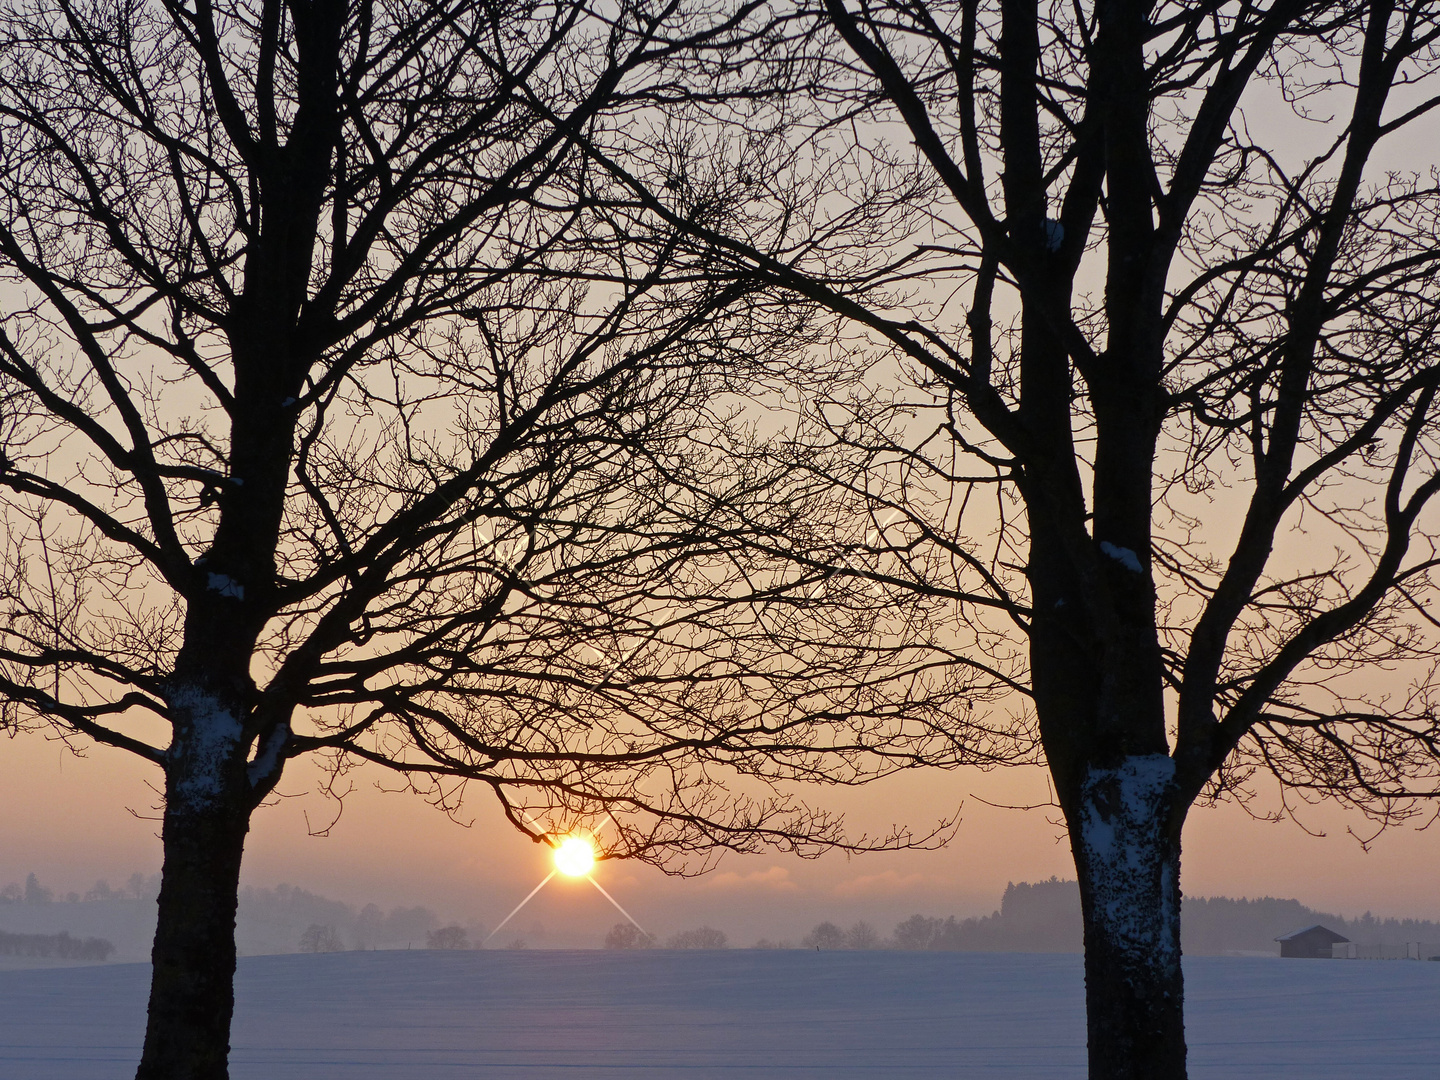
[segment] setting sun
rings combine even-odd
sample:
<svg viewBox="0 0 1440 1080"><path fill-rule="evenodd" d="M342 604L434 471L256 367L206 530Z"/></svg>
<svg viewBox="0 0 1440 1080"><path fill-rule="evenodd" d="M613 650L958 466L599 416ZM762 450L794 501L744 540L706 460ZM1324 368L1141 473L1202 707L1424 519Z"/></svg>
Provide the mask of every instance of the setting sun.
<svg viewBox="0 0 1440 1080"><path fill-rule="evenodd" d="M580 837L567 837L554 851L554 860L557 869L563 874L576 877L588 875L595 863L594 849L589 841Z"/></svg>

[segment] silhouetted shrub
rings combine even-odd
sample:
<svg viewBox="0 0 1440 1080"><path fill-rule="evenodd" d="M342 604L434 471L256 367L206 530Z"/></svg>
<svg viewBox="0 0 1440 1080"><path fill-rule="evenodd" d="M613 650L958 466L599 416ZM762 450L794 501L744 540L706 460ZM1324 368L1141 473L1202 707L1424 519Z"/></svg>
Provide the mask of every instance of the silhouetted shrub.
<svg viewBox="0 0 1440 1080"><path fill-rule="evenodd" d="M607 933L604 941L605 949L648 949L655 945L654 937L641 931L637 926L627 922L616 923Z"/></svg>
<svg viewBox="0 0 1440 1080"><path fill-rule="evenodd" d="M678 933L668 940L666 947L672 949L723 949L727 947L727 937L723 932L704 925L703 927Z"/></svg>
<svg viewBox="0 0 1440 1080"><path fill-rule="evenodd" d="M458 925L450 925L428 932L426 936L427 949L459 950L471 948L465 928Z"/></svg>
<svg viewBox="0 0 1440 1080"><path fill-rule="evenodd" d="M339 935L333 926L317 924L311 924L300 936L299 948L302 953L327 953L343 951L344 947Z"/></svg>

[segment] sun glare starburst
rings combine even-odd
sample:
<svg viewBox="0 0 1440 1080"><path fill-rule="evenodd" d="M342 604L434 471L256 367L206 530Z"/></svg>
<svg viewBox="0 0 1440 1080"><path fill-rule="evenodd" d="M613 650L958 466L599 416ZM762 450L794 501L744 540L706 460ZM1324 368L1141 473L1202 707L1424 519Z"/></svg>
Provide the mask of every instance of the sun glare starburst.
<svg viewBox="0 0 1440 1080"><path fill-rule="evenodd" d="M554 869L486 936L485 943L494 937L551 880L558 874L587 880L631 923L643 934L647 933L634 918L591 874L596 865L596 856L593 839L571 835L554 845L553 853ZM542 827L527 813L521 810L527 821L539 831ZM535 839L547 839L555 833L542 832Z"/></svg>
<svg viewBox="0 0 1440 1080"><path fill-rule="evenodd" d="M574 877L580 877L588 875L594 867L596 859L592 844L586 839L576 836L571 836L562 841L554 851L554 862L557 869L563 874Z"/></svg>

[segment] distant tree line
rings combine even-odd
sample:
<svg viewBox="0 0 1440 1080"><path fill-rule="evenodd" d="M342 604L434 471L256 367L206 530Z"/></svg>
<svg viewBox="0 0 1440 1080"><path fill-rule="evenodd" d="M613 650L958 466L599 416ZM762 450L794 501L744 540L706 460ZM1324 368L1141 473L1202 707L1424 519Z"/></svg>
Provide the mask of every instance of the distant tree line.
<svg viewBox="0 0 1440 1080"><path fill-rule="evenodd" d="M630 923L616 923L607 934L604 942L606 949L645 949L661 947L668 949L708 950L725 949L729 947L727 935L722 931L706 926L679 932L666 939L662 945L656 936L647 933Z"/></svg>
<svg viewBox="0 0 1440 1080"><path fill-rule="evenodd" d="M105 962L115 951L115 947L110 941L100 938L77 938L64 931L57 934L32 934L10 933L0 931L0 955L98 962Z"/></svg>
<svg viewBox="0 0 1440 1080"><path fill-rule="evenodd" d="M329 953L347 951L347 945L335 925L311 923L302 933L299 940L299 952L304 953ZM479 943L472 943L466 928L456 923L425 932L425 948L432 950L465 950L482 947ZM355 945L356 949L363 949L371 946ZM403 914L407 909L395 909ZM367 911L375 905L367 905ZM409 909L423 911L427 909Z"/></svg>
<svg viewBox="0 0 1440 1080"><path fill-rule="evenodd" d="M1368 911L1354 919L1310 908L1293 899L1259 898L1196 897L1183 899L1182 946L1187 953L1201 955L1240 951L1276 951L1274 937L1312 924L1323 924L1359 944L1398 946L1414 941L1440 941L1440 922L1416 919L1378 918Z"/></svg>
<svg viewBox="0 0 1440 1080"><path fill-rule="evenodd" d="M272 889L248 887L241 890L235 936L242 952L250 954L289 952L298 948L302 952L330 952L351 949L440 947L428 944L430 936L441 924L436 912L424 906L396 906L387 911L372 903L362 907L328 898L298 887L282 884Z"/></svg>
<svg viewBox="0 0 1440 1080"><path fill-rule="evenodd" d="M847 931L828 921L818 924L801 942L802 947L827 951L843 949L856 950L866 950L889 947L893 947L893 940L882 940L878 933L870 923L862 920L854 923ZM761 947L769 947L768 941Z"/></svg>
<svg viewBox="0 0 1440 1080"><path fill-rule="evenodd" d="M1008 883L999 909L988 916L966 918L913 915L897 924L889 936L882 937L874 926L863 919L847 927L826 920L816 925L798 943L803 949L1002 952L1081 952L1083 939L1078 882L1054 877L1038 883ZM1396 946L1415 941L1440 941L1440 923L1415 919L1377 918L1368 912L1355 919L1313 909L1294 899L1207 897L1183 898L1182 945L1186 954L1199 955L1243 952L1276 953L1276 936L1312 924L1324 924L1360 944ZM682 932L662 942L627 923L616 923L605 937L606 949L679 948L726 948L726 935L709 927ZM796 947L791 941L760 939L752 948L787 949Z"/></svg>
<svg viewBox="0 0 1440 1080"><path fill-rule="evenodd" d="M58 898L54 889L41 885L35 873L31 872L27 876L24 886L12 882L0 889L0 905L21 903L39 905L61 902L68 903L84 903L143 900L154 900L159 890L159 875L132 874L127 883L117 888L111 888L106 880L98 880L93 888L82 894L72 891Z"/></svg>
<svg viewBox="0 0 1440 1080"><path fill-rule="evenodd" d="M236 936L241 952L249 955L291 952L325 952L352 949L423 947L455 948L453 944L431 944L431 939L448 942L456 931L468 944L467 933L473 935L475 927L443 927L435 911L423 906L396 906L387 911L372 903L360 907L283 883L273 888L248 887L241 890L236 921ZM22 884L12 883L0 888L0 910L57 906L54 915L60 915L61 905L105 905L113 917L100 918L101 937L114 937L132 955L136 944L122 941L131 923L150 919L147 937L153 932L153 921L160 880L159 875L132 874L124 884L113 887L103 878L82 895L73 891L60 896L55 889L43 885L32 871ZM31 927L25 929L50 931L54 927Z"/></svg>
<svg viewBox="0 0 1440 1080"><path fill-rule="evenodd" d="M803 947L826 950L880 948L914 951L949 951L1082 952L1083 936L1078 882L1053 878L1045 882L1008 884L999 910L987 916L962 919L916 914L897 924L891 936L880 940L867 923L857 923L847 931L830 922L819 923L802 941ZM1313 909L1293 899L1208 897L1186 897L1182 900L1182 949L1190 955L1277 951L1275 936L1312 924L1322 924L1361 944L1396 945L1418 940L1440 940L1440 923L1415 919L1377 918L1368 912L1356 919Z"/></svg>
<svg viewBox="0 0 1440 1080"><path fill-rule="evenodd" d="M443 925L434 911L423 906L395 906L387 912L374 904L355 906L288 885L242 889L237 931L243 951L250 954L293 951L317 953L376 948L479 949L482 935L475 926ZM833 950L1080 952L1082 940L1078 883L1053 877L1045 882L1008 884L998 909L990 915L963 919L915 914L896 924L888 937L864 919L846 927L827 920L818 924L799 941L799 948ZM1379 918L1368 912L1354 919L1308 907L1295 899L1184 896L1181 946L1190 955L1275 951L1274 937L1309 924L1324 924L1360 944L1398 946L1407 942L1440 940L1440 922L1415 919ZM23 884L11 883L0 889L0 911L10 905L154 903L159 875L133 874L118 888L101 879L83 895L71 892L60 898L31 872ZM73 937L65 931L54 934L0 933L0 955L49 956L62 959L105 960L117 950L106 937ZM615 924L603 938L606 949L720 949L730 947L726 933L706 925L661 939L626 922ZM754 948L795 948L794 941L759 939Z"/></svg>

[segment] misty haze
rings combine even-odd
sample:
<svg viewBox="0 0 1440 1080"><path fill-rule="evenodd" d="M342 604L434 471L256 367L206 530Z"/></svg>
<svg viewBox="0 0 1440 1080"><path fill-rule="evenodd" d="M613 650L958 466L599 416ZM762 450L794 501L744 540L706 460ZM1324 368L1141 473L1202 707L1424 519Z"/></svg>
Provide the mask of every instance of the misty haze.
<svg viewBox="0 0 1440 1080"><path fill-rule="evenodd" d="M1042 1080L1083 1076L1083 1016L1075 982L1083 932L1075 881L1009 884L993 914L973 918L913 914L881 932L869 923L819 922L798 941L731 942L722 928L696 927L659 939L619 922L588 951L534 949L518 935L477 953L484 925L448 923L430 907L356 905L287 885L243 890L236 932L241 954L232 1075L243 1080L300 1080L325 1075L341 1055L347 1076L383 1075L389 1080L475 1075L594 1078L616 1074L717 1078L740 1066L759 1076L953 1077L949 1046L969 1046L966 1077L1021 1076ZM1198 1076L1293 1080L1422 1080L1431 1076L1440 1038L1433 1025L1440 965L1278 962L1275 936L1320 922L1359 943L1391 947L1388 956L1440 955L1440 923L1409 919L1345 918L1286 899L1186 898L1185 943L1192 1009L1192 1070ZM153 931L157 877L134 874L121 886L99 881L85 893L58 894L32 874L0 890L0 1059L15 1080L120 1080L138 1059L135 1031L145 967L138 963ZM89 955L62 955L34 947L59 941L91 948ZM415 1045L417 991L423 986L425 1047Z"/></svg>
<svg viewBox="0 0 1440 1080"><path fill-rule="evenodd" d="M0 1071L6 1080L198 1080L733 1077L1433 1080L1440 1066L1440 4L1433 0L546 0L0 0Z"/></svg>

